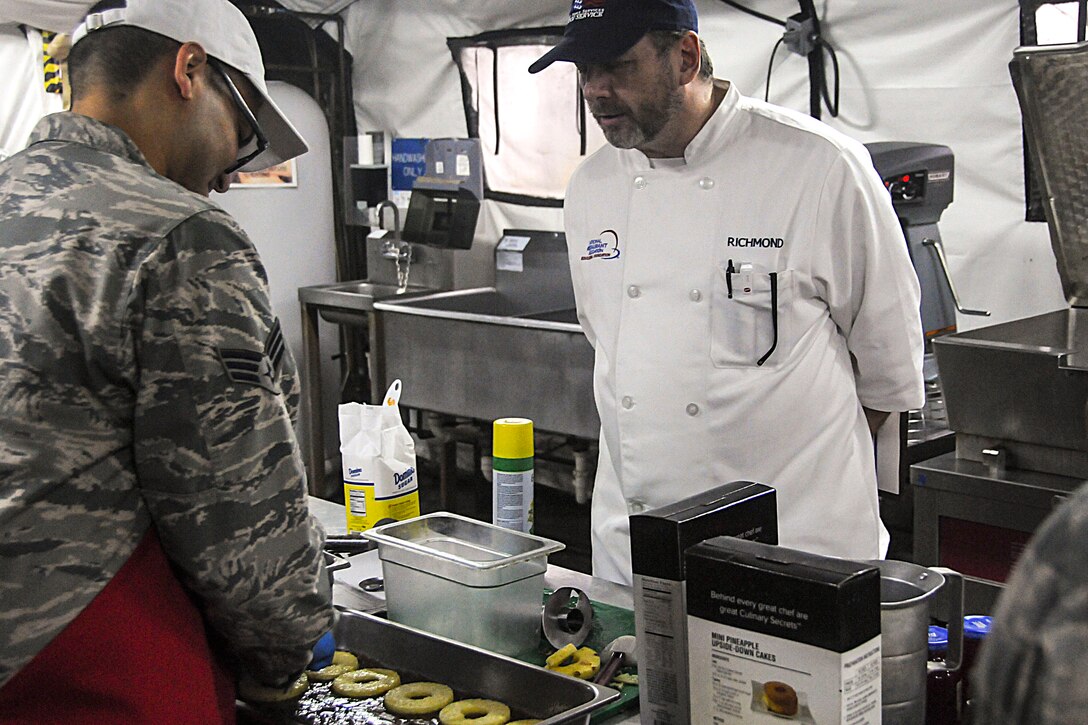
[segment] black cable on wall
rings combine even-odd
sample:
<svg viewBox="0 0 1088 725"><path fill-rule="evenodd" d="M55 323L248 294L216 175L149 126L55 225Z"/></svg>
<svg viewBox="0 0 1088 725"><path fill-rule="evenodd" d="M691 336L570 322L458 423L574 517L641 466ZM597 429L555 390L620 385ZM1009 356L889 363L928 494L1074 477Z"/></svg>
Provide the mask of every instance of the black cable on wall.
<svg viewBox="0 0 1088 725"><path fill-rule="evenodd" d="M756 11L734 0L721 0L728 6L762 20L782 26L786 29L782 37L773 48L768 65L765 93L765 100L769 100L770 81L774 58L780 45L784 42L791 51L806 56L809 68L809 113L815 118L820 119L824 104L833 118L839 113L839 66L834 48L822 36L814 0L799 0L800 12L784 20ZM835 84L833 94L828 85L825 62L825 51L832 61Z"/></svg>

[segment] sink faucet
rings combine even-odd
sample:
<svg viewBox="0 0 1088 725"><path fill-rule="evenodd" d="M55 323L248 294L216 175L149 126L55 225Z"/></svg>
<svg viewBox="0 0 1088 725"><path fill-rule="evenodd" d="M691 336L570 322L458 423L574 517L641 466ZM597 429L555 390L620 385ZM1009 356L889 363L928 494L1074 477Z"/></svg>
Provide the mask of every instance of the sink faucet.
<svg viewBox="0 0 1088 725"><path fill-rule="evenodd" d="M383 223L382 213L387 207L392 209L394 222L392 239L383 239L380 249L380 255L384 258L395 260L398 280L398 293L406 290L412 255L412 249L410 243L401 239L400 235L399 208L391 200L382 200L377 207L377 219L380 227Z"/></svg>
<svg viewBox="0 0 1088 725"><path fill-rule="evenodd" d="M399 209L392 201L384 200L377 205L377 219L379 227L383 226L383 213L386 208L392 209L394 222L392 231L393 235L392 239L388 238L384 239L381 245L381 255L386 258L396 259L398 255L401 242L400 236Z"/></svg>

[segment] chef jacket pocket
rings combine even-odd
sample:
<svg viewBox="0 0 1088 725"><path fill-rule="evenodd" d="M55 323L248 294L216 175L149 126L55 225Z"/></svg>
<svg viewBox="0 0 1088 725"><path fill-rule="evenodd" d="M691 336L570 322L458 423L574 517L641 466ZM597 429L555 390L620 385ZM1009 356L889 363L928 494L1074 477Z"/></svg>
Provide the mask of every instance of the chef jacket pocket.
<svg viewBox="0 0 1088 725"><path fill-rule="evenodd" d="M793 297L793 274L791 270L768 271L757 265L730 261L724 264L719 264L715 280L711 318L711 358L715 367L759 367L773 369L789 358L793 345L792 322L790 313Z"/></svg>

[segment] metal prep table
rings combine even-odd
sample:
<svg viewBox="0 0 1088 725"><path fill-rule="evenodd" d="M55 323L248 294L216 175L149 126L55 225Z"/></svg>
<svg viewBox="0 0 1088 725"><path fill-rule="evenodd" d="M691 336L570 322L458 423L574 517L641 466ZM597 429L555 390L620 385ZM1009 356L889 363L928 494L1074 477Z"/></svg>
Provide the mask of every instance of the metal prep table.
<svg viewBox="0 0 1088 725"><path fill-rule="evenodd" d="M371 613L385 610L384 594L380 592L367 593L357 585L363 580L382 576L382 568L377 549L349 557L350 567L334 572L333 600L336 605ZM545 576L546 588L574 587L586 593L591 600L629 609L633 609L633 599L631 589L607 580L597 578L561 567L549 564ZM310 496L309 503L310 510L322 524L329 535L343 535L347 529L344 506ZM629 725L640 722L637 711L628 715L621 714L607 720L599 725Z"/></svg>
<svg viewBox="0 0 1088 725"><path fill-rule="evenodd" d="M302 452L311 495L322 495L324 483L325 444L322 409L322 394L319 318L333 323L357 328L370 338L370 350L374 349L376 335L373 308L375 300L397 297L398 292L396 284L366 281L353 281L298 288L298 295L301 307L303 352L301 389L302 393L302 412L308 433L308 439ZM374 367L381 364L379 357L371 355L369 361L369 381L384 379L384 372ZM406 294L432 290L432 288L409 285ZM372 401L381 396L384 390L375 392L372 385L370 393Z"/></svg>

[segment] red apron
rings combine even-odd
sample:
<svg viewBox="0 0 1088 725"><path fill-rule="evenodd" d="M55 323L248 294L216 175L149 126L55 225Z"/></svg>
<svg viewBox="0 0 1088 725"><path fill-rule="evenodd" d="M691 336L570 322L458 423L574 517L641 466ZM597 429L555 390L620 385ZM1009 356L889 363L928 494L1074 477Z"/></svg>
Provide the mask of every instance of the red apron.
<svg viewBox="0 0 1088 725"><path fill-rule="evenodd" d="M235 698L233 681L228 672L219 665L209 647L201 615L174 574L152 527L120 571L84 610L29 663L0 689L0 722L4 725L41 725L58 722L67 725L178 724L235 723Z"/></svg>

